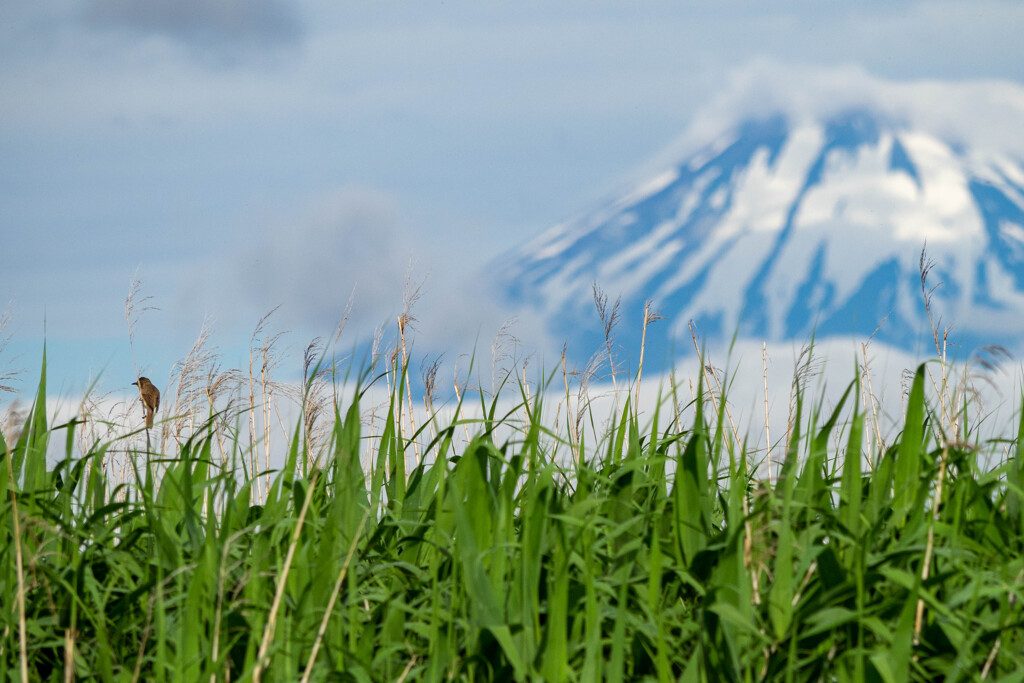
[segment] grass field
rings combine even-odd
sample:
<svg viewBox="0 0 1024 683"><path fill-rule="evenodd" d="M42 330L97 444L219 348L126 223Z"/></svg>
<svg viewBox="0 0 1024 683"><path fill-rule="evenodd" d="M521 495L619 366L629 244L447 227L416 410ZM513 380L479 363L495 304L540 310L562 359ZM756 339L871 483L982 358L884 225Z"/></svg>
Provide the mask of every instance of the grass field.
<svg viewBox="0 0 1024 683"><path fill-rule="evenodd" d="M412 428L403 359L397 352L376 380L390 388L383 430L367 435L364 423L369 370L347 392L320 401L317 427L307 407L293 430L282 469L259 472L260 440L244 399L221 411L211 397L207 414L150 450L143 432L111 439L83 438L84 417L56 425L46 416L45 358L35 402L17 436L0 449L0 680L287 681L600 681L847 681L1024 680L1024 425L1003 440L975 443L964 404L922 365L912 379L901 434L887 447L871 435L872 410L856 380L832 412L795 393L792 428L773 453L782 466L770 476L730 426L719 391L707 391L700 376L696 401L667 393L660 409L639 418L627 399L611 421L571 410L569 378L557 373L537 392L510 375L498 393L464 390L456 408ZM316 389L314 366L304 387L307 396ZM128 476L114 476L115 453Z"/></svg>

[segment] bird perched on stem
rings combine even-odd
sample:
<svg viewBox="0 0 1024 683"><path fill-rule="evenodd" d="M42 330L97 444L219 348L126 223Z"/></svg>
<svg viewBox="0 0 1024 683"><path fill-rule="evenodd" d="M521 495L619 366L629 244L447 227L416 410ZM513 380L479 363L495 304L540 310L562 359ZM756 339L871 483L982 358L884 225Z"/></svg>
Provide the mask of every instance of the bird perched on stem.
<svg viewBox="0 0 1024 683"><path fill-rule="evenodd" d="M149 379L145 377L139 377L137 382L131 383L138 387L144 410L145 425L148 430L152 427L155 413L159 409L160 394L159 390L155 387Z"/></svg>

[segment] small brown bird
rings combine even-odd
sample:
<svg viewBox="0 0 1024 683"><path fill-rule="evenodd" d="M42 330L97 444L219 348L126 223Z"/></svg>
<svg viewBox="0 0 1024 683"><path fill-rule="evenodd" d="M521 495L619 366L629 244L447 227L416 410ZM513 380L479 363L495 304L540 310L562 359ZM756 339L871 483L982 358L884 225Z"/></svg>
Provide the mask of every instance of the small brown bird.
<svg viewBox="0 0 1024 683"><path fill-rule="evenodd" d="M159 409L160 396L160 392L147 377L139 377L137 382L131 383L139 388L140 395L144 410L145 425L147 429L152 428L155 412Z"/></svg>

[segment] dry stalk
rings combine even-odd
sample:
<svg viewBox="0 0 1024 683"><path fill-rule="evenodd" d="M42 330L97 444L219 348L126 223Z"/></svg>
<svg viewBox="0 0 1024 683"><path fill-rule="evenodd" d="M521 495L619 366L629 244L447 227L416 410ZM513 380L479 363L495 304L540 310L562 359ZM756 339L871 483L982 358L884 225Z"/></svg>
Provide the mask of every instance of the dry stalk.
<svg viewBox="0 0 1024 683"><path fill-rule="evenodd" d="M253 365L252 353L250 349L248 381L249 393L249 406L248 410L249 416L250 438L249 452L250 468L250 476L253 480L255 485L250 490L250 503L255 504L259 495L259 502L262 502L262 496L258 479L256 478L257 466L256 458L255 411L254 384Z"/></svg>
<svg viewBox="0 0 1024 683"><path fill-rule="evenodd" d="M618 323L620 312L621 297L617 298L609 311L608 306L608 296L598 285L596 281L592 285L595 305L602 324L602 329L604 336L615 400L614 414L618 414L618 405L619 397L616 379L616 363L613 351L614 337L614 329Z"/></svg>
<svg viewBox="0 0 1024 683"><path fill-rule="evenodd" d="M396 679L396 683L403 683L411 672L417 662L417 658L414 653L410 657L410 659L397 680Z"/></svg>
<svg viewBox="0 0 1024 683"><path fill-rule="evenodd" d="M264 496L268 495L271 482L270 465L271 440L270 413L272 405L277 406L273 402L273 393L277 386L271 379L273 372L281 360L275 355L277 343L284 334L283 332L269 337L264 336L260 351L260 389L262 397L264 461L265 472L263 490ZM287 442L287 431L285 436Z"/></svg>
<svg viewBox="0 0 1024 683"><path fill-rule="evenodd" d="M642 370L643 370L646 335L648 325L663 318L658 311L651 311L652 301L647 299L644 306L644 318L643 322L641 344L637 374L636 385L636 392L634 398L634 414L639 416L639 406Z"/></svg>
<svg viewBox="0 0 1024 683"><path fill-rule="evenodd" d="M873 393L870 368L867 353L867 345L865 342L862 346L862 352L864 360L863 369L863 373L866 381L865 388L866 393L865 404L868 398L870 401L874 434L878 453L881 458L885 451L884 444L882 440L878 417L878 408L876 399ZM868 456L868 463L869 471L874 471L874 460L869 451Z"/></svg>
<svg viewBox="0 0 1024 683"><path fill-rule="evenodd" d="M769 479L769 483L774 489L774 481L772 457L772 444L770 435L769 418L768 384L767 371L767 355L766 342L762 343L762 355L764 394L765 429L766 437L766 449Z"/></svg>
<svg viewBox="0 0 1024 683"><path fill-rule="evenodd" d="M817 560L813 560L806 571L804 576L798 589L792 598L791 605L796 607L803 595L803 593L807 588L814 574L817 570Z"/></svg>
<svg viewBox="0 0 1024 683"><path fill-rule="evenodd" d="M497 390L496 376L501 369L503 378L509 376L511 372L503 367L502 363L507 360L511 362L512 368L517 364L516 352L520 341L510 331L517 322L517 318L513 317L506 320L501 326L492 341L491 348L492 361L491 378L491 395L495 394Z"/></svg>
<svg viewBox="0 0 1024 683"><path fill-rule="evenodd" d="M377 403L371 403L368 428L368 437L366 440L368 469L370 478L372 478L374 469L375 461L373 450L373 445L375 442L374 429L376 425L376 417ZM382 325L376 328L371 349L371 368L376 368L381 357L381 349L384 329ZM388 375L388 371L386 367L384 374L385 382L389 384Z"/></svg>
<svg viewBox="0 0 1024 683"><path fill-rule="evenodd" d="M697 341L694 326L691 320L689 327L693 344L704 375L705 383L711 395L712 404L718 419L722 416L720 411L724 409L732 431L732 441L726 433L726 447L734 454L734 447L740 443L738 432L727 405L723 400L721 408L717 396L725 397L717 375L713 372L709 373L710 365L706 363ZM711 378L714 378L715 384L718 391L718 395L711 391Z"/></svg>
<svg viewBox="0 0 1024 683"><path fill-rule="evenodd" d="M986 660L980 675L981 680L987 679L1001 646L1001 637L997 637ZM1010 608L1010 612L1004 625L1004 628L1009 626L1009 622L1013 617L1013 608L1016 604L1017 600L1017 592L1012 592L1008 598L1008 603ZM1016 580L1019 585L1024 578L1024 569L1018 575Z"/></svg>
<svg viewBox="0 0 1024 683"><path fill-rule="evenodd" d="M217 592L217 599L215 611L214 632L212 646L212 660L215 665L219 657L219 648L223 609L224 584L228 571L229 550L235 540L248 533L249 529L243 529L229 536L223 546L220 566L218 571ZM211 673L211 683L216 683L216 673Z"/></svg>
<svg viewBox="0 0 1024 683"><path fill-rule="evenodd" d="M921 291L940 364L941 376L941 387L935 387L935 379L929 370L929 377L938 396L945 426L944 433L956 435L958 419L950 413L954 410L949 392L946 355L949 327L943 330L941 344L939 337L939 326L941 321L934 318L931 305L932 294L941 282L930 289L927 286L927 278L935 263L926 257L926 242L920 254L919 266ZM943 441L939 467L939 473L932 505L932 518L928 528L924 559L921 572L922 583L926 582L929 576L931 559L934 547L934 526L938 519L942 498L943 485L948 455L949 444L948 436L940 435ZM913 644L918 645L923 624L925 606L923 597L920 597L916 606Z"/></svg>
<svg viewBox="0 0 1024 683"><path fill-rule="evenodd" d="M159 310L146 304L153 297L140 295L141 289L141 281L138 277L138 267L130 282L128 295L125 301L125 313L129 339L129 346L136 378L141 375L134 348L135 333L142 313L151 310ZM146 434L147 451L151 451L150 433L148 428ZM141 385L138 389L140 402L143 402Z"/></svg>
<svg viewBox="0 0 1024 683"><path fill-rule="evenodd" d="M795 369L791 389L789 412L787 419L787 430L785 442L788 450L791 443L795 417L794 413L798 397L805 388L809 380L816 375L818 371L815 365L815 359L813 353L813 344L802 347L795 362Z"/></svg>
<svg viewBox="0 0 1024 683"><path fill-rule="evenodd" d="M408 371L409 361L406 344L405 330L408 326L412 330L412 325L417 319L412 315L411 310L421 296L423 281L413 284L411 272L411 263L406 276L403 294L403 312L398 318L398 325L402 356L402 368L406 377L405 381L409 411L409 418L411 429L411 434L417 467L421 462L421 456L416 436L417 430L414 415L414 404L412 400ZM401 425L402 417L401 400L399 410L399 425Z"/></svg>
<svg viewBox="0 0 1024 683"><path fill-rule="evenodd" d="M397 373L396 362L398 348L396 347L391 353L388 365L384 375L389 406L393 406L394 396L393 386L397 387L398 377L393 378L391 373ZM385 481L389 481L391 474L391 467L385 467L384 477ZM401 423L401 417L399 414L399 420L398 424L393 426L400 429ZM382 427L382 434L386 431L387 427ZM395 384L391 385L394 378ZM401 403L400 396L399 403Z"/></svg>
<svg viewBox="0 0 1024 683"><path fill-rule="evenodd" d="M152 594L147 602L147 606L146 617L139 645L133 670L132 683L137 683L141 675L141 669L147 644L152 632L151 626L154 607L158 596L162 595L163 583L161 582L156 584L156 592Z"/></svg>
<svg viewBox="0 0 1024 683"><path fill-rule="evenodd" d="M269 418L270 400L270 391L269 387L270 377L270 350L264 339L264 344L261 350L261 358L260 383L262 395L263 426L264 432L263 439L265 462L264 466L267 473L264 482L264 495L269 495L270 481L270 422Z"/></svg>
<svg viewBox="0 0 1024 683"><path fill-rule="evenodd" d="M250 459L250 475L255 483L251 495L251 502L255 503L257 494L259 498L259 503L263 503L263 493L260 488L260 482L256 475L258 468L258 455L256 433L256 419L254 357L258 350L257 339L261 339L261 345L264 351L262 358L266 359L266 352L268 345L272 345L280 338L281 334L276 335L268 340L265 331L267 321L280 307L280 305L273 308L260 319L257 324L250 341L248 373L250 441L249 451Z"/></svg>
<svg viewBox="0 0 1024 683"><path fill-rule="evenodd" d="M592 402L589 391L590 383L597 375L603 360L604 350L602 349L592 356L584 370L580 371L573 371L569 374L576 377L578 384L576 400L576 411L574 425L574 431L578 452L578 456L581 461L585 457L580 446L581 440L581 425L585 414L590 412ZM591 423L593 419L591 414Z"/></svg>
<svg viewBox="0 0 1024 683"><path fill-rule="evenodd" d="M721 410L724 409L731 428L735 447L739 447L740 442L737 429L724 398L724 393L716 373L709 373L714 378L720 400L711 389L708 370L710 366L705 362L697 341L694 326L691 320L688 326L691 333L691 337L712 399L717 418L721 420ZM759 605L761 601L759 590L759 578L753 569L752 550L752 527L749 517L749 504L748 495L745 491L741 499L742 503L741 507L744 520L744 534L743 547L744 565L751 578L752 601L755 605ZM731 454L735 453L734 445L730 443L729 435L726 433L726 446ZM749 462L744 458L746 478L749 482Z"/></svg>
<svg viewBox="0 0 1024 683"><path fill-rule="evenodd" d="M342 585L346 576L357 545L369 516L371 509L367 508L362 519L359 524L348 549L346 556L326 607L303 674L302 683L308 682L330 619L335 605L339 596Z"/></svg>
<svg viewBox="0 0 1024 683"><path fill-rule="evenodd" d="M92 414L95 404L88 392L83 396L79 406L78 414L81 425L81 429L77 430L76 438L78 444L79 452L83 454L89 453L89 446L91 438L94 434L95 426ZM0 423L0 432L4 426Z"/></svg>
<svg viewBox="0 0 1024 683"><path fill-rule="evenodd" d="M410 437L413 443L416 465L421 464L421 456L416 435L417 429L414 416L414 406L411 395L411 384L408 372L409 362L406 347L405 330L407 325L416 320L409 314L407 309L398 319L398 325L400 340L400 346L402 354L402 373L405 377L405 384L409 413L409 420L411 428ZM402 414L403 410L401 397L399 397L399 412L398 416L399 426L401 426L403 418Z"/></svg>
<svg viewBox="0 0 1024 683"><path fill-rule="evenodd" d="M223 442L224 432L230 428L226 418L233 411L233 399L229 398L221 411L217 409L217 401L223 394L231 392L241 385L241 373L237 370L229 370L221 373L217 364L212 364L208 371L205 391L210 415L219 421L211 425L217 438L222 462L227 465L227 450Z"/></svg>
<svg viewBox="0 0 1024 683"><path fill-rule="evenodd" d="M11 309L9 305L0 315L0 356L3 355L12 337L12 333L5 333L6 329L10 325L12 318ZM12 393L16 391L12 383L20 380L21 369L12 370L8 369L0 373L0 392L8 392Z"/></svg>
<svg viewBox="0 0 1024 683"><path fill-rule="evenodd" d="M920 256L919 266L921 290L923 299L937 354L940 362L941 378L940 386L936 386L935 379L929 371L929 377L936 392L940 399L940 407L943 413L944 425L949 433L956 434L955 425L956 421L951 414L952 406L952 399L949 393L949 386L947 362L947 353L948 337L950 330L948 326L943 328L940 342L940 332L941 318L935 319L931 304L932 294L944 283L940 282L929 289L927 285L927 277L935 265L934 261L926 257L926 242Z"/></svg>
<svg viewBox="0 0 1024 683"><path fill-rule="evenodd" d="M276 345L286 333L280 332L268 337L266 330L267 320L282 306L275 306L259 319L249 343L249 460L255 485L252 496L258 495L260 504L269 491L270 447L270 401L274 386L270 380L271 373L280 360L274 355ZM263 428L263 443L267 474L264 478L262 490L260 486L260 477L255 476L259 469L259 448L256 436L256 379L259 375L259 390L262 398ZM255 369L255 359L259 360L260 367L258 373Z"/></svg>
<svg viewBox="0 0 1024 683"><path fill-rule="evenodd" d="M314 472L313 476L310 481L309 490L302 505L280 575L266 625L258 652L257 663L253 673L253 679L255 683L259 683L262 679L262 673L268 662L268 651L276 626L277 616L283 596L287 579L307 512L313 497L312 492L317 484L318 472Z"/></svg>
<svg viewBox="0 0 1024 683"><path fill-rule="evenodd" d="M217 357L215 350L208 347L212 324L211 319L207 318L203 323L198 336L184 359L178 361L173 365L167 386L169 395L171 385L176 388L173 406L170 410L171 417L169 423L164 421L161 446L165 447L169 429L173 431L170 435L179 447L185 438L195 433L199 410L211 369L216 365Z"/></svg>
<svg viewBox="0 0 1024 683"><path fill-rule="evenodd" d="M436 412L434 406L434 396L436 392L436 378L441 362L442 356L438 356L429 366L422 370L424 389L424 406L431 430L431 438L433 442L437 436L436 423ZM444 456L438 451L435 455L435 460Z"/></svg>
<svg viewBox="0 0 1024 683"><path fill-rule="evenodd" d="M75 659L74 659L76 643L76 639L75 632L70 628L65 628L64 656L64 679L65 683L70 683L75 680Z"/></svg>
<svg viewBox="0 0 1024 683"><path fill-rule="evenodd" d="M457 406L456 420L464 422L463 423L466 441L467 445L470 441L470 436L467 423L463 420L462 411L462 403L463 391L468 381L460 387L458 380L457 361L453 373L453 384L456 396Z"/></svg>
<svg viewBox="0 0 1024 683"><path fill-rule="evenodd" d="M367 445L367 467L370 479L372 479L375 461L373 455L373 444L375 439L374 430L376 419L376 404L372 404L370 408L370 412L367 437L366 441Z"/></svg>
<svg viewBox="0 0 1024 683"><path fill-rule="evenodd" d="M934 545L934 527L939 518L939 508L941 501L949 447L948 443L943 445L939 472L933 504L932 521L928 528L925 555L921 574L922 584L926 583L930 575L930 567ZM914 635L914 645L918 644L923 626L924 610L924 598L919 598L916 607Z"/></svg>
<svg viewBox="0 0 1024 683"><path fill-rule="evenodd" d="M20 517L17 502L16 486L13 476L13 468L8 467L10 501L11 499L13 532L15 544L16 578L16 600L18 616L19 661L22 681L28 681L27 644L27 627L25 605L25 596L26 590L23 559L23 553L21 540Z"/></svg>
<svg viewBox="0 0 1024 683"><path fill-rule="evenodd" d="M523 360L522 371L522 375L521 380L523 385L525 397L524 410L524 425L528 425L529 423L530 406L531 400L529 383L526 371L529 358Z"/></svg>
<svg viewBox="0 0 1024 683"><path fill-rule="evenodd" d="M288 429L285 425L281 416L279 402L275 401L273 405L274 414L278 421L279 426L281 430L282 437L285 443L288 443L291 437ZM270 476L268 472L267 478L269 482Z"/></svg>
<svg viewBox="0 0 1024 683"><path fill-rule="evenodd" d="M681 412L678 397L678 384L674 366L669 375L670 386L673 405L674 424L676 429L681 429Z"/></svg>
<svg viewBox="0 0 1024 683"><path fill-rule="evenodd" d="M27 417L27 411L22 409L19 401L16 397L5 411L2 427L5 441L9 448L19 440L24 428Z"/></svg>
<svg viewBox="0 0 1024 683"><path fill-rule="evenodd" d="M721 405L724 410L733 435L733 442L736 448L739 448L741 442L736 425L731 414L728 403L725 399L725 393L716 372L712 372L711 376L715 381L716 387L721 401ZM749 477L749 462L746 465L746 473Z"/></svg>
<svg viewBox="0 0 1024 683"><path fill-rule="evenodd" d="M573 420L570 401L570 392L568 378L568 374L566 370L566 347L564 344L561 355L561 364L566 394L566 403L567 435L569 440L570 450L575 465L579 467L579 460L578 445L579 441L577 433L574 441L573 426Z"/></svg>
<svg viewBox="0 0 1024 683"><path fill-rule="evenodd" d="M322 431L320 418L326 410L326 387L325 370L321 367L325 349L319 337L313 339L307 346L303 354L303 385L301 390L300 403L303 419L303 429L307 469L314 465L314 451L318 451L317 444L321 443Z"/></svg>

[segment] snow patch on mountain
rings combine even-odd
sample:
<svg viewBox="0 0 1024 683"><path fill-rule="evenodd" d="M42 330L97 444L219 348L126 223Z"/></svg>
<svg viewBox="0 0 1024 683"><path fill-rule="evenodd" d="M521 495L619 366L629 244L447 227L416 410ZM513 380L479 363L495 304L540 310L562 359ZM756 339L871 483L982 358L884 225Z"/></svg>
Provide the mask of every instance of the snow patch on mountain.
<svg viewBox="0 0 1024 683"><path fill-rule="evenodd" d="M908 350L920 349L931 334L918 270L922 247L933 264L934 311L956 325L964 349L992 342L1016 347L1024 326L1024 169L1011 143L1005 151L964 146L962 135L952 139L930 127L917 127L889 110L856 106L815 117L784 111L743 121L723 131L595 211L553 229L514 254L504 274L508 299L546 313L554 332L599 342L600 332L592 298L593 283L623 302L624 320L639 321L644 302L652 299L666 320L652 341L666 357L673 341L687 336L691 320L708 339L726 340L736 332L744 339L805 340L812 336L875 337ZM639 330L623 325L619 342L637 345ZM1024 106L1014 86L1004 100ZM896 110L907 113L906 97L896 97Z"/></svg>

